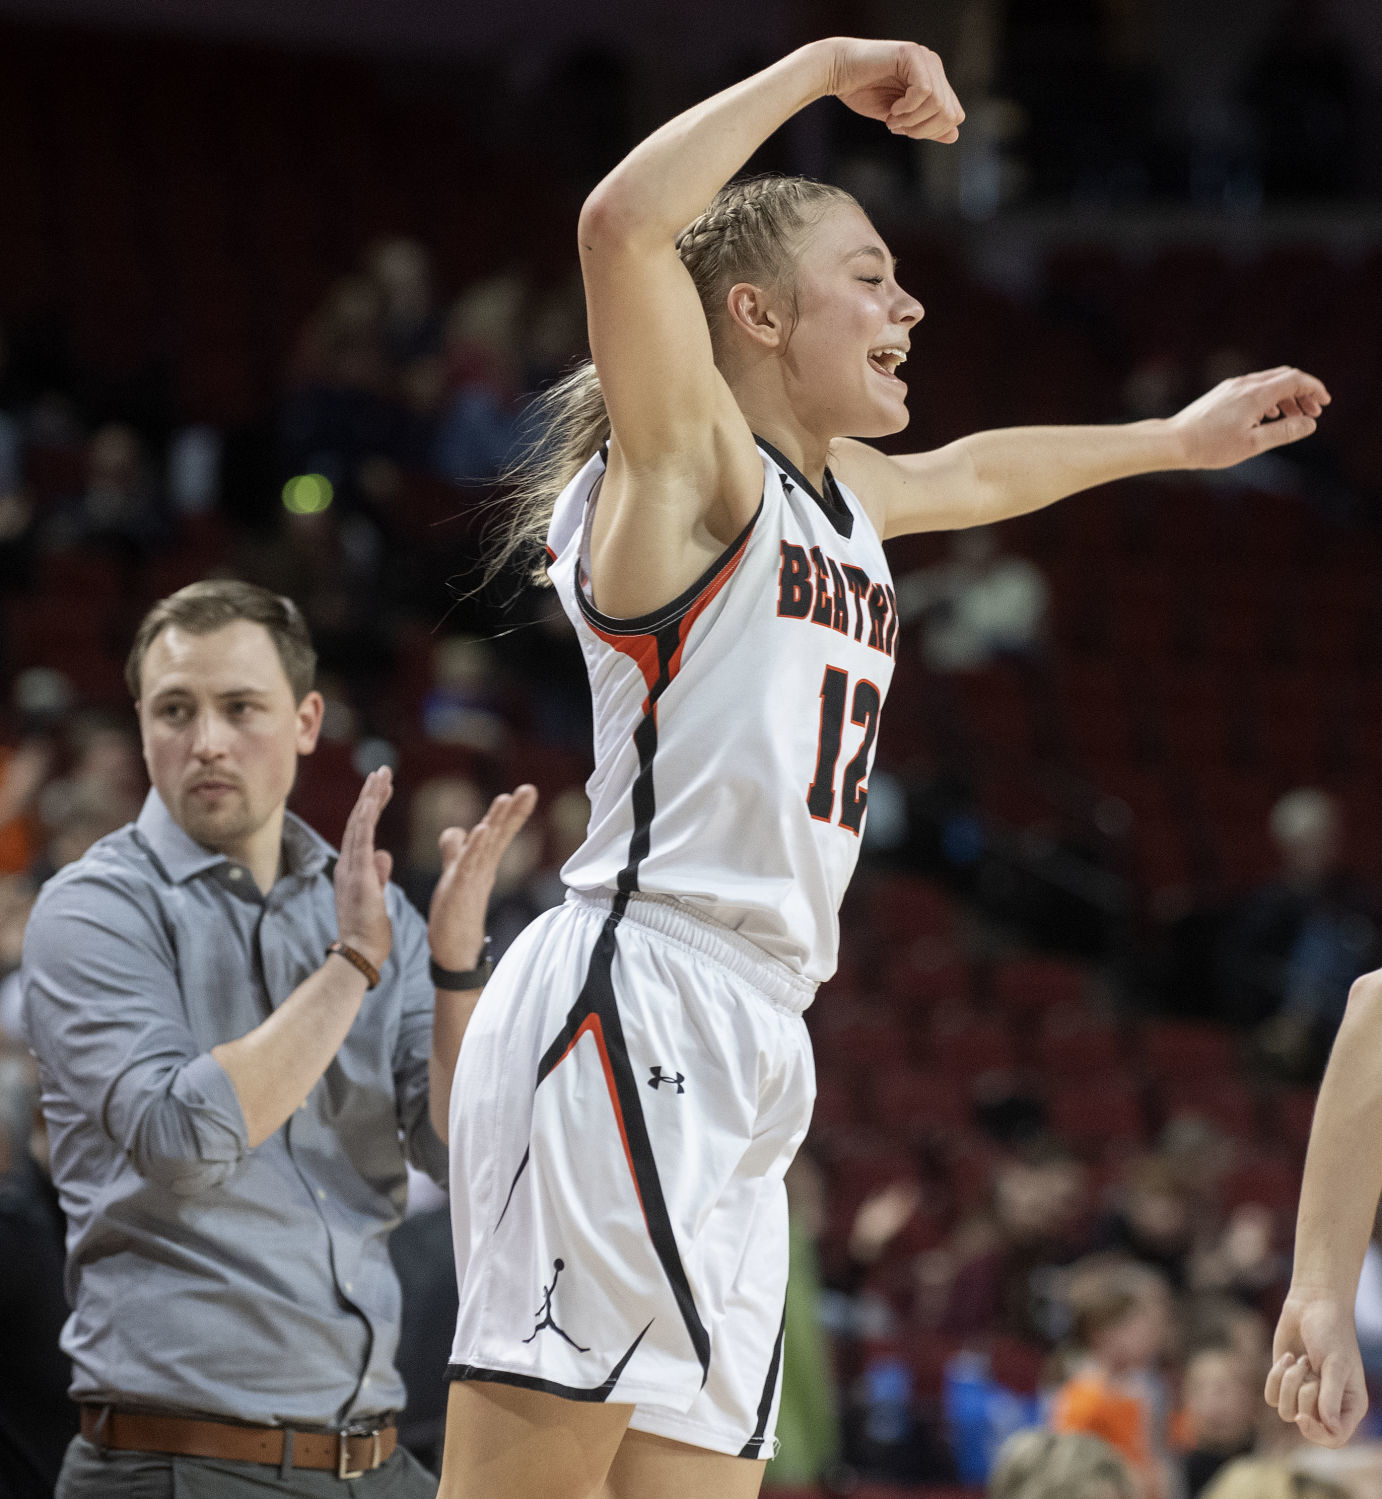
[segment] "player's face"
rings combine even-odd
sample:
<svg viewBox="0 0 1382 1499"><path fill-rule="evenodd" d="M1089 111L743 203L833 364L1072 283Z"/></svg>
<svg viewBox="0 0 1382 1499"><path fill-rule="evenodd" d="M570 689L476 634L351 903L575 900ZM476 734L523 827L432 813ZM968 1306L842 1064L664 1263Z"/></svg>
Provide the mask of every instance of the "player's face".
<svg viewBox="0 0 1382 1499"><path fill-rule="evenodd" d="M283 808L295 777L297 756L315 748L323 701L314 691L297 704L270 634L262 625L241 619L208 634L193 634L171 626L151 642L142 666L139 714L145 761L151 782L175 820L197 843L250 864L255 858L257 837L277 837Z"/></svg>
<svg viewBox="0 0 1382 1499"><path fill-rule="evenodd" d="M897 284L891 254L865 214L854 204L834 206L810 232L799 253L795 289L797 319L783 355L794 406L810 429L833 436L877 437L900 431L907 425L906 386L894 371L909 349L911 332L923 315L923 306Z"/></svg>

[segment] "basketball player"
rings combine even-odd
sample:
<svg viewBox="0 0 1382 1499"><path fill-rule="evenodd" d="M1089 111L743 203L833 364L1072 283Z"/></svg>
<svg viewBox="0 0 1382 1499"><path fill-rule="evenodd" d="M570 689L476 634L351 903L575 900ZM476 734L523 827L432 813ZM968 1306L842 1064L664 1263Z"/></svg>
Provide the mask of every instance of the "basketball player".
<svg viewBox="0 0 1382 1499"><path fill-rule="evenodd" d="M1310 432L1328 395L1317 379L1285 369L1225 383L1173 419L1123 427L1001 431L896 460L842 434L879 438L906 426L906 387L898 377L924 310L897 282L889 249L849 195L815 183L771 178L723 187L770 133L825 94L913 139L954 142L963 114L936 55L911 43L835 39L812 44L675 119L644 142L591 193L578 227L594 362L554 391L548 450L519 493L516 537L547 541L550 576L582 642L593 690L596 759L588 840L565 867L568 902L530 927L505 957L471 1024L452 1097L453 1209L460 1292L442 1486L444 1499L571 1499L591 1495L734 1499L755 1494L774 1438L787 1256L783 1174L807 1127L815 1085L802 1012L835 965L838 905L858 853L879 719L900 634L883 537L1000 520L1119 476L1182 466L1223 466Z"/></svg>

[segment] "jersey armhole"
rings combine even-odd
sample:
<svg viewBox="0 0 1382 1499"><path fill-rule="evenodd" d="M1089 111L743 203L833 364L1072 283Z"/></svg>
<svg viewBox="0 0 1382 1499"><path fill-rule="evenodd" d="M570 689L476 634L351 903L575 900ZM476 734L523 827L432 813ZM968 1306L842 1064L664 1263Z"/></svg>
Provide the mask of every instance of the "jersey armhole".
<svg viewBox="0 0 1382 1499"><path fill-rule="evenodd" d="M589 595L589 550L595 505L603 478L603 474L593 486L587 499L574 578L576 599L582 614L591 625L608 634L639 635L652 633L683 618L709 590L715 587L727 570L736 565L763 511L765 497L761 495L759 505L741 532L710 565L698 579L667 605L643 615L623 618L607 615L597 609Z"/></svg>

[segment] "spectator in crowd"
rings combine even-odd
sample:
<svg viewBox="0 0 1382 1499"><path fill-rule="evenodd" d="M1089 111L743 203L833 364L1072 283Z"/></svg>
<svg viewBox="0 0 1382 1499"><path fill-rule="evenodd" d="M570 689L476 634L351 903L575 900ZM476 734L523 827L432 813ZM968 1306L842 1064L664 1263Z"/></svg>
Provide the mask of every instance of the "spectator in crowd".
<svg viewBox="0 0 1382 1499"><path fill-rule="evenodd" d="M289 376L289 388L279 409L279 439L283 461L289 473L316 472L324 475L340 490L345 501L353 499L360 466L374 456L392 456L398 447L402 425L385 344L383 299L376 284L366 275L355 274L338 279L302 334Z"/></svg>
<svg viewBox="0 0 1382 1499"><path fill-rule="evenodd" d="M83 1422L57 1485L60 1499L142 1493L170 1481L174 1454L191 1493L229 1493L228 1463L254 1464L240 1487L303 1495L321 1493L311 1469L361 1474L355 1493L431 1496L433 1480L396 1445L388 1415L404 1402L394 1358L399 1333L399 1288L385 1245L403 1210L406 1156L441 1179L451 1070L481 983L484 911L497 862L534 803L532 788L498 799L473 831L450 830L427 925L388 882L389 856L373 849L374 829L392 788L387 770L366 779L338 854L284 808L300 756L314 749L321 713L310 638L294 605L251 585L222 581L195 584L154 606L141 624L127 665L152 786L140 816L46 885L27 928L23 969L26 1024L39 1064L55 1177L67 1217L72 1315L63 1333Z"/></svg>
<svg viewBox="0 0 1382 1499"><path fill-rule="evenodd" d="M987 1211L959 1226L944 1254L950 1263L949 1283L940 1318L940 1330L964 1334L996 1331L1037 1344L1048 1344L1059 1332L1052 1324L1052 1270L1070 1265L1089 1249L1086 1220L1088 1200L1087 1171L1076 1155L1053 1138L1042 1138L1000 1162L994 1173ZM937 1274L936 1256L926 1256L926 1274L933 1282ZM933 1284L925 1298L934 1301L937 1295Z"/></svg>
<svg viewBox="0 0 1382 1499"><path fill-rule="evenodd" d="M1251 1304L1284 1288L1290 1266L1275 1247L1276 1226L1272 1211L1262 1203L1249 1201L1235 1205L1217 1234L1204 1236L1189 1265L1189 1281L1194 1290L1225 1292Z"/></svg>
<svg viewBox="0 0 1382 1499"><path fill-rule="evenodd" d="M100 427L88 441L86 453L86 481L81 492L62 501L43 527L42 540L47 550L60 551L83 546L105 547L123 560L135 561L149 554L167 539L167 523L151 476L142 438L126 423L110 422Z"/></svg>
<svg viewBox="0 0 1382 1499"><path fill-rule="evenodd" d="M1223 1012L1229 1020L1261 1026L1258 1039L1266 1056L1289 1077L1307 1077L1319 1068L1341 1020L1352 980L1376 964L1380 951L1373 894L1346 865L1342 817L1333 796L1317 788L1300 788L1284 795L1271 810L1270 831L1282 859L1278 877L1246 894L1226 923L1218 957Z"/></svg>
<svg viewBox="0 0 1382 1499"><path fill-rule="evenodd" d="M272 527L242 539L236 550L234 573L299 602L323 664L333 671L350 670L358 677L378 669L385 653L384 634L380 627L381 575L385 560L383 535L371 515L361 509L334 503L316 513L296 513L280 507Z"/></svg>
<svg viewBox="0 0 1382 1499"><path fill-rule="evenodd" d="M442 835L448 827L474 825L484 813L484 796L474 781L460 775L430 778L413 790L408 809L408 855L398 875L399 883L419 912L427 910L443 870Z"/></svg>
<svg viewBox="0 0 1382 1499"><path fill-rule="evenodd" d="M975 671L1001 659L1032 657L1041 649L1050 589L1037 565L1023 557L1001 553L992 528L974 527L951 534L951 560L935 567L911 573L897 582L899 609L904 619L922 617L922 657L933 670L943 672Z"/></svg>
<svg viewBox="0 0 1382 1499"><path fill-rule="evenodd" d="M8 1042L17 1044L23 1039L20 969L24 931L37 893L36 882L27 874L0 874L0 1047Z"/></svg>
<svg viewBox="0 0 1382 1499"><path fill-rule="evenodd" d="M1248 1363L1240 1351L1227 1342L1215 1342L1195 1348L1186 1360L1182 1382L1182 1403L1176 1422L1185 1499L1197 1499L1219 1470L1234 1459L1252 1453L1256 1444L1260 1404L1258 1369Z"/></svg>
<svg viewBox="0 0 1382 1499"><path fill-rule="evenodd" d="M456 745L487 753L501 750L508 734L493 653L485 641L473 636L452 636L441 640L433 656L433 681L422 702L422 728L428 739L438 743Z"/></svg>
<svg viewBox="0 0 1382 1499"><path fill-rule="evenodd" d="M29 869L34 861L41 836L41 826L37 813L39 795L52 764L52 747L45 739L33 736L12 745L0 744L0 874L15 874Z"/></svg>
<svg viewBox="0 0 1382 1499"><path fill-rule="evenodd" d="M1105 1439L1121 1453L1140 1477L1148 1499L1167 1499L1175 1493L1166 1457L1166 1395L1159 1368L1170 1334L1166 1282L1156 1271L1134 1262L1100 1257L1083 1262L1073 1270L1069 1290L1073 1343L1079 1359L1075 1371L1055 1393L1050 1422L1056 1432L1082 1432Z"/></svg>
<svg viewBox="0 0 1382 1499"><path fill-rule="evenodd" d="M547 909L565 898L565 887L560 877L560 870L585 840L590 814L590 801L582 790L570 788L549 799L545 824L545 846L541 865L530 881L532 896L538 909Z"/></svg>
<svg viewBox="0 0 1382 1499"><path fill-rule="evenodd" d="M1015 1433L1001 1446L986 1488L986 1499L1141 1499L1138 1482L1122 1456L1113 1446L1097 1437L1078 1433L1057 1433L1033 1429Z"/></svg>
<svg viewBox="0 0 1382 1499"><path fill-rule="evenodd" d="M463 482L484 482L498 477L517 455L522 417L521 319L528 297L528 288L520 276L509 272L471 286L454 305L447 319L445 341L447 386L435 440L433 465L438 475Z"/></svg>
<svg viewBox="0 0 1382 1499"><path fill-rule="evenodd" d="M437 354L441 346L442 320L435 301L432 261L428 250L415 239L396 237L376 242L365 254L366 273L378 292L380 305L380 330L385 354L396 369L403 369L416 360Z"/></svg>
<svg viewBox="0 0 1382 1499"><path fill-rule="evenodd" d="M1156 1270L1177 1292L1187 1287L1189 1262L1196 1245L1195 1203L1184 1181L1171 1162L1157 1153L1135 1157L1126 1165L1113 1194L1109 1208L1095 1229L1094 1241L1096 1249L1120 1253Z"/></svg>
<svg viewBox="0 0 1382 1499"><path fill-rule="evenodd" d="M76 1430L76 1409L66 1395L72 1367L58 1342L67 1311L63 1285L63 1216L45 1164L45 1143L37 1120L37 1089L32 1056L21 1044L0 1034L0 1266L0 1324L5 1330L6 1358L0 1362L0 1491L9 1499L51 1499L66 1448Z"/></svg>
<svg viewBox="0 0 1382 1499"><path fill-rule="evenodd" d="M147 791L147 780L135 736L105 713L87 712L74 715L66 736L71 765L65 774L46 783L40 801L40 815L49 829L57 825L76 807L98 808L118 826L137 817Z"/></svg>
<svg viewBox="0 0 1382 1499"><path fill-rule="evenodd" d="M821 1479L840 1456L840 1428L830 1351L820 1321L821 1277L816 1245L824 1228L825 1182L820 1168L808 1150L801 1150L787 1170L785 1181L788 1202L790 1267L784 1317L783 1372L778 1421L779 1450L764 1472L766 1487L813 1483Z"/></svg>

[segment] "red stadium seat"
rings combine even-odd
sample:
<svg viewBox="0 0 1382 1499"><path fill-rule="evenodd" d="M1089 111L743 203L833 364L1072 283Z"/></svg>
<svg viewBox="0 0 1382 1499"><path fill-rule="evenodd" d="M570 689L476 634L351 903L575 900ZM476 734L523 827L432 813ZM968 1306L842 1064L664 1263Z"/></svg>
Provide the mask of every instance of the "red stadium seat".
<svg viewBox="0 0 1382 1499"><path fill-rule="evenodd" d="M1123 1065L1123 1041L1117 1027L1110 1023L1093 1020L1084 1008L1074 1010L1066 1008L1054 1009L1043 1018L1038 1031L1036 1043L1036 1062L1045 1074L1068 1078L1074 1076L1099 1077L1116 1071Z"/></svg>
<svg viewBox="0 0 1382 1499"><path fill-rule="evenodd" d="M934 1027L928 1040L920 1045L926 1064L948 1075L961 1078L972 1078L986 1072L1013 1070L1018 1064L1017 1050L1012 1035L1000 1022L988 1020L962 1019L958 1023L943 1020Z"/></svg>
<svg viewBox="0 0 1382 1499"><path fill-rule="evenodd" d="M917 1144L934 1135L956 1133L969 1127L972 1121L972 1106L967 1088L961 1080L942 1073L895 1066L882 1069L869 1082L866 1092L870 1117L876 1127L893 1137Z"/></svg>
<svg viewBox="0 0 1382 1499"><path fill-rule="evenodd" d="M1245 1160L1229 1171L1220 1184L1220 1194L1224 1207L1229 1210L1245 1204L1258 1204L1271 1210L1281 1224L1286 1225L1293 1221L1299 1198L1301 1179L1300 1170L1293 1161L1277 1156L1262 1154Z"/></svg>
<svg viewBox="0 0 1382 1499"><path fill-rule="evenodd" d="M1238 1039L1228 1027L1180 1021L1152 1021L1143 1026L1139 1040L1141 1053L1152 1071L1166 1076L1181 1077L1207 1074L1228 1076L1236 1070Z"/></svg>
<svg viewBox="0 0 1382 1499"><path fill-rule="evenodd" d="M1086 970L1076 964L1053 958L1026 957L1009 959L996 965L992 974L994 998L1000 1008L1011 1015L1034 1015L1051 1008L1076 1006L1083 1002L1088 992L1089 976Z"/></svg>
<svg viewBox="0 0 1382 1499"><path fill-rule="evenodd" d="M1109 1148L1141 1145L1147 1137L1147 1122L1139 1088L1132 1078L1124 1076L1105 1076L1097 1081L1053 1087L1048 1090L1047 1105L1051 1127L1055 1134L1077 1149L1096 1154L1102 1153Z"/></svg>
<svg viewBox="0 0 1382 1499"><path fill-rule="evenodd" d="M885 941L908 945L920 938L938 938L951 947L955 942L956 904L936 883L918 877L898 874L878 874L860 881L864 888L854 894L877 935Z"/></svg>

